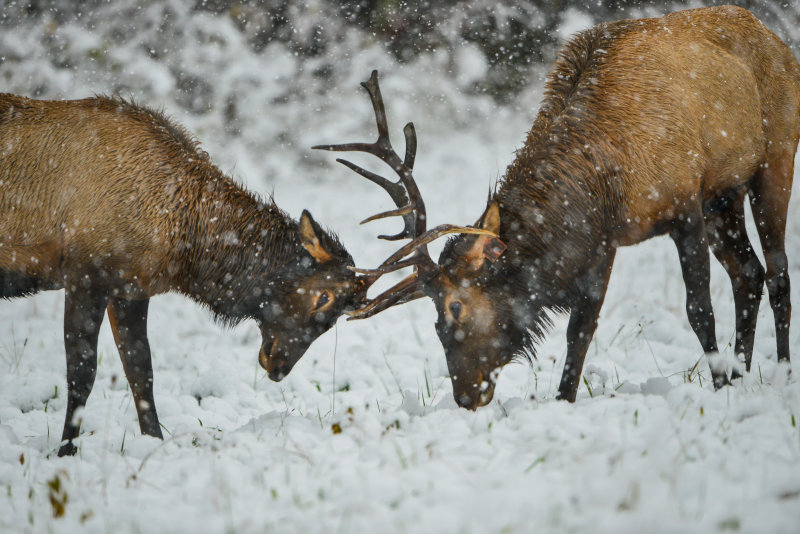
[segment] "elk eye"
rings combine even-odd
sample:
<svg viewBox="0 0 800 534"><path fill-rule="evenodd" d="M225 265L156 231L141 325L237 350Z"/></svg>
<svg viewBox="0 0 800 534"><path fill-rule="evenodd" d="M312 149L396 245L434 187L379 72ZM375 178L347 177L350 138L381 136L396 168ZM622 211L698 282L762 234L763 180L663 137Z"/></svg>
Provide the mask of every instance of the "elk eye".
<svg viewBox="0 0 800 534"><path fill-rule="evenodd" d="M325 307L331 300L331 296L329 290L321 292L316 301L312 310L313 311L318 311Z"/></svg>
<svg viewBox="0 0 800 534"><path fill-rule="evenodd" d="M462 304L457 301L453 301L449 306L450 311L453 317L456 321L458 321L462 310Z"/></svg>

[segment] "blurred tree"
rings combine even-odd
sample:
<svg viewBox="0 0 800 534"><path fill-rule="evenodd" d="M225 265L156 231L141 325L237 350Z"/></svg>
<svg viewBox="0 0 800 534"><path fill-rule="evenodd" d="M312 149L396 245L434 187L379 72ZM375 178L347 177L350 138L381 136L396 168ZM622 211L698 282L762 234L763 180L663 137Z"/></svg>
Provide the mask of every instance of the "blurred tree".
<svg viewBox="0 0 800 534"><path fill-rule="evenodd" d="M302 61L330 54L336 43L342 42L346 33L356 32L365 46L378 40L399 62L410 62L423 55L442 50L454 58L459 47L474 45L485 57L487 68L484 77L466 90L488 93L499 101L507 101L528 84L533 66L551 63L564 36L557 30L581 13L594 23L618 19L656 15L699 4L696 0L505 0L194 0L189 11L231 19L254 51L260 52L272 43L282 43ZM44 20L50 24L77 23L93 29L107 25L106 35L116 44L130 40L143 31L149 31L148 49L152 59L160 59L180 43L180 23L173 20L176 9L188 8L171 0L119 1L30 0L4 3L0 9L0 26L10 26ZM792 47L800 42L800 9L796 0L727 0L732 3L749 9ZM195 78L186 75L181 83L191 95L181 101L183 105L195 112L205 109L208 99L199 73L194 73ZM315 67L322 77L328 77L346 62L352 50L338 51L326 58L327 64ZM157 29L137 27L135 21L152 26L152 19L136 19L136 14L148 10L162 15ZM69 68L65 55L54 44L52 62L59 68ZM130 20L118 20L120 12L132 14Z"/></svg>

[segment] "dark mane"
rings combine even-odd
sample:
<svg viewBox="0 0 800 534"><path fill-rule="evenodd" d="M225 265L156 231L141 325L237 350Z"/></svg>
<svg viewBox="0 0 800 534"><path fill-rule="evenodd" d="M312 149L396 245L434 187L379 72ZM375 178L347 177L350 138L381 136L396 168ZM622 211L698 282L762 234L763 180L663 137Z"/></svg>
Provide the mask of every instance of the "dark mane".
<svg viewBox="0 0 800 534"><path fill-rule="evenodd" d="M608 143L606 136L599 134L604 130L597 123L599 118L589 111L597 108L602 96L598 81L613 40L620 31L620 25L602 24L579 33L560 51L558 59L548 77L540 110L522 148L517 151L515 160L507 170L499 191L529 181L531 174L535 173L539 182L559 182L559 178L567 178L567 174L575 174L576 164L584 171L593 174L607 167L608 153L614 154L617 149ZM540 183L538 187L530 192L536 196L548 197L549 191Z"/></svg>
<svg viewBox="0 0 800 534"><path fill-rule="evenodd" d="M603 87L600 81L603 65L613 51L613 39L627 28L619 24L603 24L577 34L562 51L548 79L541 108L523 146L507 170L493 199L499 202L507 215L505 221L501 220L501 234L511 235L512 242L522 233L526 239L516 239L516 245L522 248L524 257L537 257L546 251L552 251L554 242L568 234L572 244L592 244L597 237L586 233L586 228L605 228L614 224L614 206L618 206L624 196L616 176L622 172L617 162L624 161L622 151L606 133L604 118L591 112L603 108ZM550 221L545 229L553 237L542 240L542 227L535 220ZM525 232L511 232L511 225L522 225ZM570 203L570 209L565 210L565 202ZM570 261L562 256L559 261Z"/></svg>
<svg viewBox="0 0 800 534"><path fill-rule="evenodd" d="M223 181L217 195L226 200L211 212L199 211L200 219L186 226L212 236L216 228L222 229L221 237L224 245L213 248L211 253L195 249L188 253L187 269L194 269L194 278L199 284L188 289L187 294L211 311L216 322L227 327L233 327L243 320L255 317L265 299L257 289L267 280L276 284L275 289L287 290L280 284L292 282L295 277L302 277L311 257L300 242L299 223L278 207L271 195L266 201L235 185L231 179ZM334 257L333 263L353 265L353 260L336 235L326 230L320 237L326 250ZM213 228L209 228L207 220L217 218Z"/></svg>
<svg viewBox="0 0 800 534"><path fill-rule="evenodd" d="M586 104L594 99L597 89L595 84L591 83L593 77L601 68L607 53L605 47L611 43L612 36L606 23L577 33L560 52L546 82L544 96L538 116L528 136L527 144L535 146L542 142L553 126L560 121L574 122L585 118Z"/></svg>

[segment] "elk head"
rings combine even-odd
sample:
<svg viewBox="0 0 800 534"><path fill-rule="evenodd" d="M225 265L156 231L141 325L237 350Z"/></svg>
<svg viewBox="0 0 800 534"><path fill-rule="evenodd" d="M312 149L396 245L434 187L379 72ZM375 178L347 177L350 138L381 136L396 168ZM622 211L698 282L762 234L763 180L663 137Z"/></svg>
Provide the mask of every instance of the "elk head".
<svg viewBox="0 0 800 534"><path fill-rule="evenodd" d="M499 209L496 203L491 203L475 227L465 227L445 224L426 231L426 210L412 173L417 144L415 131L411 122L405 126L406 152L403 161L391 147L383 102L377 80L377 71L373 71L370 80L362 84L369 92L376 118L379 135L377 142L318 146L313 148L338 151L360 151L376 155L398 174L400 182L393 182L342 159L338 161L386 190L398 208L368 218L364 222L391 216L403 216L405 229L395 236L378 236L383 239L396 240L408 238L412 240L375 269L353 269L363 274L367 289L381 275L407 267L413 267L413 273L373 299L367 299L349 318L360 319L370 317L392 306L426 296L433 298L438 314L436 329L444 348L453 386L454 399L462 407L474 409L491 401L494 389L494 373L524 344L525 330L513 334L509 327L514 310L513 305L493 295L492 287L495 280L489 266L498 259L506 247L497 237L500 227ZM438 264L432 260L427 250L427 244L444 234L463 234L447 243Z"/></svg>
<svg viewBox="0 0 800 534"><path fill-rule="evenodd" d="M497 202L492 200L475 226L488 233L484 235L458 236L448 241L439 258L437 274L425 283L424 293L433 299L437 312L436 331L444 349L451 378L455 400L459 406L473 410L488 403L493 397L497 374L501 368L530 345L531 334L526 325L533 324L528 318L533 311L527 298L528 292L510 285L511 276L506 276L508 256L501 256L507 247L496 235L500 235L500 211Z"/></svg>
<svg viewBox="0 0 800 534"><path fill-rule="evenodd" d="M267 290L266 299L259 304L259 310L255 315L262 333L262 345L259 355L259 362L273 381L280 381L286 376L315 339L331 328L343 313L352 312L366 297L366 284L352 271L353 259L340 244L321 229L308 212L304 210L299 221L299 236L301 245L309 255L300 256L297 262L289 265L271 284L275 291Z"/></svg>

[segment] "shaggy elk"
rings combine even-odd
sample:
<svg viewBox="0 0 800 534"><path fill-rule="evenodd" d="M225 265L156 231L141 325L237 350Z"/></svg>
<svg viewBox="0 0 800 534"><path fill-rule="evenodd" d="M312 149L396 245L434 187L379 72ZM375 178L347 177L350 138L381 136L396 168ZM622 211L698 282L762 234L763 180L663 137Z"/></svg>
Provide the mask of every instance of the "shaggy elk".
<svg viewBox="0 0 800 534"><path fill-rule="evenodd" d="M73 420L76 410L85 404L95 381L98 333L106 310L136 407L142 433L162 438L153 396L153 375L146 326L150 296L169 291L179 292L208 307L219 321L231 325L249 317L259 324L263 340L258 359L273 380L281 380L317 337L330 328L345 309L354 309L366 293L366 285L350 269L354 261L337 239L323 231L306 210L296 223L270 200L265 202L240 187L218 169L190 135L160 114L117 98L98 97L74 101L38 101L8 94L0 95L0 298L12 298L51 289L65 288L64 336L67 365L68 401L60 455L73 454L80 425Z"/></svg>
<svg viewBox="0 0 800 534"><path fill-rule="evenodd" d="M459 236L448 241L436 265L426 251L425 210L408 167L398 171L413 201L397 211L415 218L413 240L371 273L375 276L414 264L414 272L397 285L362 305L354 317L365 318L393 305L426 295L432 297L438 313L436 329L445 351L457 404L473 410L493 397L496 373L516 355L533 353L533 345L547 327L547 310L568 311L567 352L558 397L574 402L586 353L596 327L617 247L636 244L655 235L668 234L676 245L686 289L686 306L689 322L708 358L715 388L728 383L728 366L718 354L709 286L709 247L729 274L733 287L736 321L734 378L741 376L741 362L749 372L760 298L765 280L776 325L777 360L789 362L790 291L784 236L800 116L800 67L788 48L749 12L732 6L680 11L663 17L602 24L577 34L562 50L547 80L544 101L524 144L508 168L476 226L498 236ZM743 201L748 195L766 261L766 274L745 233ZM380 128L385 129L381 98L375 82L371 93ZM334 150L360 149L353 145L323 147Z"/></svg>

